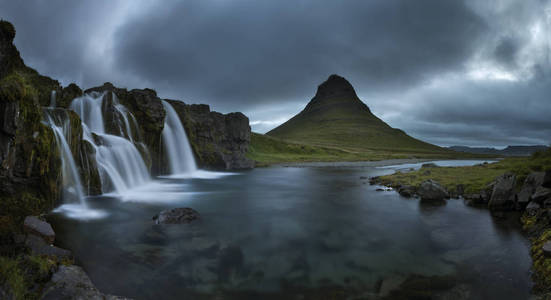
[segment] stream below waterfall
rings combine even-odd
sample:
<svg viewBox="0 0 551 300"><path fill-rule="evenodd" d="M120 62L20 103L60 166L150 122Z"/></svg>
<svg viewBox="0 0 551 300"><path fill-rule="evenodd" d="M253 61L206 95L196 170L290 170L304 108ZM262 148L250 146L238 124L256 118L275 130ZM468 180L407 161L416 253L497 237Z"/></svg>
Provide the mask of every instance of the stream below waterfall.
<svg viewBox="0 0 551 300"><path fill-rule="evenodd" d="M106 293L141 299L353 299L378 299L396 289L412 275L446 279L453 285L441 295L457 299L527 299L531 290L529 244L521 233L517 221L492 218L487 210L465 206L461 199L451 199L443 206L424 206L418 200L402 198L394 191L376 191L377 186L371 186L363 178L391 173L404 166L376 167L356 167L350 164L342 167L273 167L229 174L202 171L200 178L157 178L144 185L128 191L124 198L106 195L86 198L89 208L107 213L101 218L81 220L54 213L49 218L56 229L58 245L72 251L98 288ZM174 207L191 207L201 214L201 220L187 225L155 225L151 218L160 211ZM442 165L467 165L481 162L471 161L438 162Z"/></svg>

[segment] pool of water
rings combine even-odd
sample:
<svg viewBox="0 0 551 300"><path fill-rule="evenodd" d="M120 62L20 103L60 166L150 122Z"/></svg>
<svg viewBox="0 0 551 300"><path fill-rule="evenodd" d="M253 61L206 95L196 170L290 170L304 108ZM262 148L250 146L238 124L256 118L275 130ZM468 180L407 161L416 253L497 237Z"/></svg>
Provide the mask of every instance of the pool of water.
<svg viewBox="0 0 551 300"><path fill-rule="evenodd" d="M142 299L379 299L400 288L411 278L445 278L450 285L444 293L452 298L483 299L527 299L531 290L529 245L515 220L494 219L487 210L468 207L459 199L448 200L445 206L424 206L416 199L403 198L393 191L378 191L367 183L366 177L388 174L405 166L340 168L299 167L260 168L227 176L217 176L194 179L160 178L150 187L121 199L105 196L88 199L89 205L108 214L103 218L84 221L55 214L49 218L56 229L58 245L71 250L99 289L107 293ZM192 207L201 214L201 220L188 225L155 225L151 217L165 208ZM455 165L479 163L455 161Z"/></svg>

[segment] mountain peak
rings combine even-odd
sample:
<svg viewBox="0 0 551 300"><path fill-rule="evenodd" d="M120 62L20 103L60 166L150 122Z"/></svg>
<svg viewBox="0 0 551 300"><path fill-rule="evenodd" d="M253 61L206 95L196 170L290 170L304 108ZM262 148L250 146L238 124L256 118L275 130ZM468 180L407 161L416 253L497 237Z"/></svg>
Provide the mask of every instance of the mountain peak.
<svg viewBox="0 0 551 300"><path fill-rule="evenodd" d="M343 97L348 98L348 97L357 98L356 92L353 87L345 78L335 74L331 74L326 81L319 85L314 99L319 99L339 97Z"/></svg>

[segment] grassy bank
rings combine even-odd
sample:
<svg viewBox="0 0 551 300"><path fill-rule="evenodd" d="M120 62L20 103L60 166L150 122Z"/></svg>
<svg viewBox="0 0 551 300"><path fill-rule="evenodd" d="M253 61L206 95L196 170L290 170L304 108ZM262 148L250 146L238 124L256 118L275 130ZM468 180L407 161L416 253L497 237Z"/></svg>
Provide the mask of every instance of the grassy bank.
<svg viewBox="0 0 551 300"><path fill-rule="evenodd" d="M369 149L357 150L345 149L337 147L326 147L288 141L253 132L251 135L251 141L247 157L255 161L258 166L264 166L277 163L296 162L321 162L344 161L370 161L392 159L419 158L436 159L458 159L481 158L487 158L489 156L449 151L445 152L415 152L400 150L393 150Z"/></svg>
<svg viewBox="0 0 551 300"><path fill-rule="evenodd" d="M516 158L507 158L496 163L462 167L447 167L425 168L415 171L404 173L398 172L394 174L380 177L379 182L384 185L393 186L413 186L418 187L424 181L431 179L436 181L446 188L451 191L456 189L457 185L463 185L465 194L477 193L482 190L497 177L507 172L511 172L517 175L517 183L522 184L526 176L531 172L551 169L551 150L543 152L538 152L530 157Z"/></svg>

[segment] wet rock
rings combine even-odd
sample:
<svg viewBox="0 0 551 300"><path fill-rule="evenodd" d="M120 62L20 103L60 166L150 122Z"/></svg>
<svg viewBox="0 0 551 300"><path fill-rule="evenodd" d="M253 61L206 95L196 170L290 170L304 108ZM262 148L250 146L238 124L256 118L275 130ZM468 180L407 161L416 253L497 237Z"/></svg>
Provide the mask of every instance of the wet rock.
<svg viewBox="0 0 551 300"><path fill-rule="evenodd" d="M528 216L536 216L541 207L538 203L534 202L530 202L526 207L525 210Z"/></svg>
<svg viewBox="0 0 551 300"><path fill-rule="evenodd" d="M41 220L35 216L27 216L24 221L24 230L30 233L35 234L43 238L47 243L52 244L55 240L55 233L52 228L50 224L46 222Z"/></svg>
<svg viewBox="0 0 551 300"><path fill-rule="evenodd" d="M550 257L551 257L551 241L547 241L543 246L542 249L545 256Z"/></svg>
<svg viewBox="0 0 551 300"><path fill-rule="evenodd" d="M534 202L538 203L543 205L545 202L551 199L551 188L547 188L542 186L538 186L540 187L537 187L534 193L531 198Z"/></svg>
<svg viewBox="0 0 551 300"><path fill-rule="evenodd" d="M27 236L25 242L25 246L29 248L34 255L47 256L54 259L58 261L69 261L73 259L71 251L47 244L43 239L37 236L31 234Z"/></svg>
<svg viewBox="0 0 551 300"><path fill-rule="evenodd" d="M416 191L415 187L411 186L403 186L399 188L398 191L399 194L404 197L409 198L414 196Z"/></svg>
<svg viewBox="0 0 551 300"><path fill-rule="evenodd" d="M110 295L106 295L100 292L94 285L82 268L74 265L67 266L61 265L58 270L58 271L53 274L52 279L48 282L40 299L46 300L65 299L95 299L99 300L110 299L126 299L119 297Z"/></svg>
<svg viewBox="0 0 551 300"><path fill-rule="evenodd" d="M381 188L377 188L376 191L378 192L385 191L385 189Z"/></svg>
<svg viewBox="0 0 551 300"><path fill-rule="evenodd" d="M156 224L188 224L195 220L199 219L200 217L199 213L191 208L175 208L167 210L161 211L159 214L154 216L153 219Z"/></svg>
<svg viewBox="0 0 551 300"><path fill-rule="evenodd" d="M511 210L515 207L515 196L514 189L516 180L516 176L510 173L506 173L498 177L495 182L491 196L489 201L488 206L490 210L498 211Z"/></svg>
<svg viewBox="0 0 551 300"><path fill-rule="evenodd" d="M445 199L449 198L449 194L445 188L435 181L431 180L427 180L421 184L418 190L417 189L417 193L421 198L421 200L426 201L433 202L431 201L438 202L442 201Z"/></svg>
<svg viewBox="0 0 551 300"><path fill-rule="evenodd" d="M524 182L520 192L517 195L517 209L523 209L530 201L531 197L536 190L538 186L542 185L545 174L544 172L535 172L528 175Z"/></svg>

